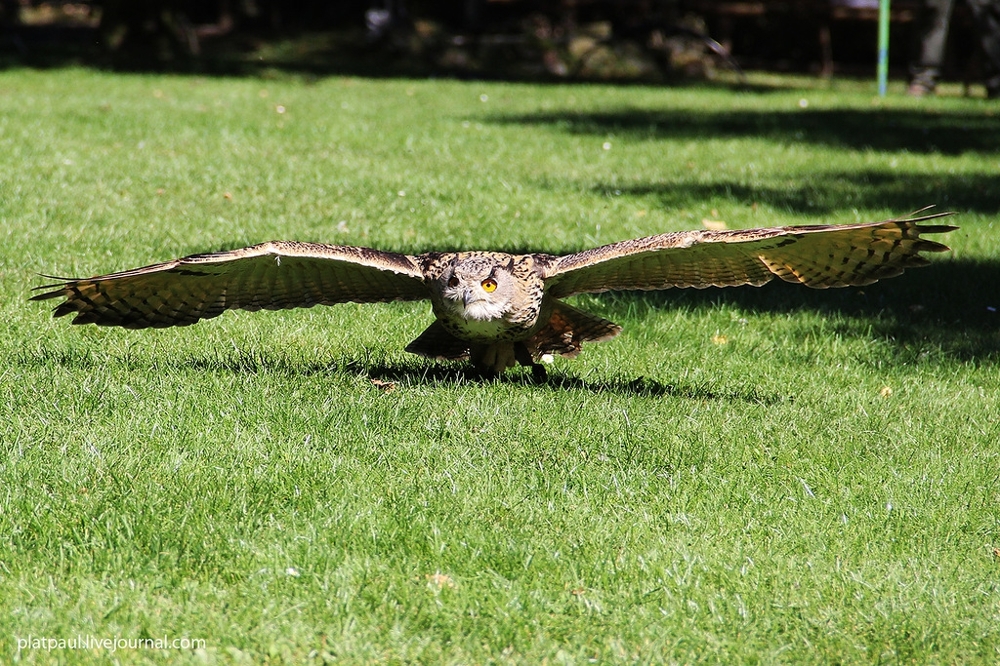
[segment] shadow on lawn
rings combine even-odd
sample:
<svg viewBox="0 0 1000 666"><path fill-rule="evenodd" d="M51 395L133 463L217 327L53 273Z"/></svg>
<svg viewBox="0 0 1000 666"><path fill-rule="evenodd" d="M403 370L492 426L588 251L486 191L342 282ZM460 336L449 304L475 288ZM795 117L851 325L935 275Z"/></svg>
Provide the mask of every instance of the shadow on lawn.
<svg viewBox="0 0 1000 666"><path fill-rule="evenodd" d="M594 380L553 372L545 382L536 381L527 368L515 368L501 375L480 373L466 363L438 363L416 358L411 362L395 363L371 362L349 359L325 362L297 362L273 356L266 351L232 353L210 357L193 357L177 361L176 366L200 371L229 373L243 375L274 373L298 376L337 375L368 378L373 390L392 392L397 386L438 385L456 387L464 384L477 385L508 385L534 387L540 390L574 390L621 395L682 397L697 400L739 401L768 405L789 401L791 397L763 393L752 384L729 390L714 388L707 383L664 383L644 376L631 380L622 378ZM77 366L81 363L68 363Z"/></svg>
<svg viewBox="0 0 1000 666"><path fill-rule="evenodd" d="M727 390L714 389L707 384L677 383L666 383L640 376L633 380L622 379L592 380L560 373L551 373L547 381L537 382L527 369L516 368L498 376L480 374L467 365L451 365L435 364L422 366L402 365L381 365L367 368L366 372L376 386L385 386L387 382L410 384L436 383L458 385L463 383L478 384L501 384L536 387L542 390L573 390L620 395L659 397L665 396L714 401L738 401L769 405L790 401L791 397L774 394L763 394L756 386L750 385L737 389Z"/></svg>
<svg viewBox="0 0 1000 666"><path fill-rule="evenodd" d="M684 139L695 140L754 137L785 144L818 144L857 150L901 151L955 155L968 152L989 154L1000 151L1000 122L985 106L983 113L921 109L820 109L695 111L674 109L657 110L624 108L601 111L550 111L518 115L493 115L492 121L499 124L551 126L572 133L606 136L610 134L637 139Z"/></svg>
<svg viewBox="0 0 1000 666"><path fill-rule="evenodd" d="M925 174L873 170L825 172L809 176L808 180L795 182L780 186L753 185L716 179L709 183L684 182L629 184L598 184L593 188L596 192L610 196L654 197L663 208L677 209L720 198L747 205L760 204L805 215L829 214L846 209L889 209L903 216L918 207L935 204L939 210L955 210L993 214L1000 213L1000 178L994 173L954 174L931 172Z"/></svg>
<svg viewBox="0 0 1000 666"><path fill-rule="evenodd" d="M602 304L600 314L613 320L640 317L644 309L701 308L729 306L751 313L792 313L810 311L831 316L833 333L851 338L866 337L891 341L896 351L893 358L882 360L887 363L904 364L926 359L929 352L964 361L990 362L1000 360L1000 263L988 261L944 260L862 288L816 290L777 281L759 288L693 289L606 294L596 297Z"/></svg>

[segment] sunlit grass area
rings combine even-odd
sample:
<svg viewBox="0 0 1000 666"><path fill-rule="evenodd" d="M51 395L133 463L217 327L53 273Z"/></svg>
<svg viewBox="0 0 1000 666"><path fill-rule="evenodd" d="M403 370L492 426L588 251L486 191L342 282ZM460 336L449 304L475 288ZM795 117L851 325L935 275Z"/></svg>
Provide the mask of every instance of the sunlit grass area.
<svg viewBox="0 0 1000 666"><path fill-rule="evenodd" d="M1000 241L1000 109L980 99L874 99L871 83L755 77L749 88L552 85L414 80L214 78L16 70L0 73L0 448L0 661L87 663L552 663L995 663L1000 657ZM234 313L185 329L136 332L71 326L28 298L45 274L78 276L114 271L194 253L282 238L406 251L463 248L568 252L636 236L724 223L728 228L882 220L933 204L956 212L961 229L942 239L954 249L929 266L863 289L813 291L792 286L579 297L575 302L624 326L622 336L551 365L546 385L519 369L493 382L401 351L432 320L427 304L356 305L270 313ZM193 647L17 649L19 638L204 639Z"/></svg>

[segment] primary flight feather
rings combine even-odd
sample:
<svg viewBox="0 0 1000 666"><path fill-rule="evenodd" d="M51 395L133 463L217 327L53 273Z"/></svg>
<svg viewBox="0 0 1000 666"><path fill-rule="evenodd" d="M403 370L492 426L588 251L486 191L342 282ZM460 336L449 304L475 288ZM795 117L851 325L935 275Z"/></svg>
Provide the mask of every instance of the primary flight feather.
<svg viewBox="0 0 1000 666"><path fill-rule="evenodd" d="M621 332L618 325L559 300L575 294L622 290L659 290L675 287L761 285L776 278L817 288L865 285L929 262L921 253L947 251L947 246L920 236L950 232L956 226L920 223L950 214L940 213L867 224L797 226L725 231L684 231L619 242L564 256L535 253L520 255L486 251L430 252L413 256L367 248L275 241L231 251L194 255L145 267L83 279L58 279L59 283L42 286L32 300L65 298L54 310L54 316L75 315L73 322L136 328L183 326L220 315L226 309L282 309L349 302L380 302L430 299L436 320L405 349L438 360L470 360L482 371L501 372L517 363L534 367L543 354L577 355L583 342L607 340Z"/></svg>

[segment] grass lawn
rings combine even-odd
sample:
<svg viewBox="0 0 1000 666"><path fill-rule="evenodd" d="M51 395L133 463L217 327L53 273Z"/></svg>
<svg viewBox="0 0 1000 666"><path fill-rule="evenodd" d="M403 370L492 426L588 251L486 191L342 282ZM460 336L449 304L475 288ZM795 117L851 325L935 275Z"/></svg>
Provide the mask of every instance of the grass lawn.
<svg viewBox="0 0 1000 666"><path fill-rule="evenodd" d="M873 84L755 76L750 90L481 82L120 75L72 70L0 72L0 662L43 663L588 663L996 663L1000 656L1000 107L980 99L872 97ZM230 313L192 328L141 332L72 326L27 299L40 273L89 276L199 252L282 238L368 246L404 252L461 248L570 252L598 244L723 220L730 228L879 220L932 204L959 212L947 253L930 266L864 289L814 291L782 284L740 289L581 297L574 302L625 326L615 341L589 346L577 360L557 359L544 386L519 368L497 381L478 381L401 351L431 321L428 304L347 305L274 313ZM78 638L204 640L190 648L18 648L18 640Z"/></svg>

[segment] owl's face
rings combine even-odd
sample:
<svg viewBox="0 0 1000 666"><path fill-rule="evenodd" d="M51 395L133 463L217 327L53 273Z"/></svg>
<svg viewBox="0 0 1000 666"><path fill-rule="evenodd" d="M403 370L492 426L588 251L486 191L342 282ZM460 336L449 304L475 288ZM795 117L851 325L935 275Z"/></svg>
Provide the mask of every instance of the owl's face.
<svg viewBox="0 0 1000 666"><path fill-rule="evenodd" d="M469 257L461 261L457 261L441 275L439 285L444 304L454 314L467 321L490 321L502 319L510 310L511 301L516 289L515 281L508 266L500 265L485 257Z"/></svg>

